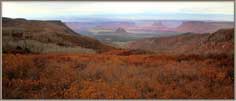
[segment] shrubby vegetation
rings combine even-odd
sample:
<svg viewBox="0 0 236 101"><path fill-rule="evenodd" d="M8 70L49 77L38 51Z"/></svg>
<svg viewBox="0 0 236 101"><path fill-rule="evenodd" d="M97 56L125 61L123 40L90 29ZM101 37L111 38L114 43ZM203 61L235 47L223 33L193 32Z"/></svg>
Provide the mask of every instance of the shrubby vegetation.
<svg viewBox="0 0 236 101"><path fill-rule="evenodd" d="M65 40L61 37L60 37L56 34L43 33L38 33L30 32L26 30L18 28L14 28L8 27L10 28L4 28L3 33L3 39L2 37L3 43L2 42L3 48L3 52L6 53L96 53L96 51L92 49L84 48L74 44L66 40ZM67 35L70 37L72 36Z"/></svg>
<svg viewBox="0 0 236 101"><path fill-rule="evenodd" d="M100 98L105 99L114 98L118 99L123 98L156 98L160 99L171 98L233 98L234 86L233 87L234 76L233 56L223 55L225 54L203 56L195 55L176 56L164 55L127 55L125 56L104 54L79 54L72 54L68 55L58 54L59 55L51 54L37 55L3 54L3 98Z"/></svg>
<svg viewBox="0 0 236 101"><path fill-rule="evenodd" d="M3 40L4 44L3 45L3 52L8 52L25 53L95 53L97 52L91 49L88 49L77 46L71 47L60 46L56 44L48 43L43 43L38 41L32 40L22 40L14 41L10 38L4 37Z"/></svg>
<svg viewBox="0 0 236 101"><path fill-rule="evenodd" d="M78 53L82 52L83 53L88 53L92 51L93 54L96 50L96 52L100 52L107 51L111 49L113 49L113 47L105 45L101 43L95 39L89 37L83 36L79 34L74 32L65 25L60 21L43 21L31 20L19 19L3 18L3 34L3 38L4 52L13 53L35 53L56 52L62 52L62 53L71 51L73 54L74 52ZM42 50L37 48L41 48L37 46L42 46ZM52 47L49 49L44 49L47 47ZM26 48L25 46L30 46ZM18 47L17 49L14 47ZM17 43L20 42L19 44ZM62 49L57 49L60 48Z"/></svg>

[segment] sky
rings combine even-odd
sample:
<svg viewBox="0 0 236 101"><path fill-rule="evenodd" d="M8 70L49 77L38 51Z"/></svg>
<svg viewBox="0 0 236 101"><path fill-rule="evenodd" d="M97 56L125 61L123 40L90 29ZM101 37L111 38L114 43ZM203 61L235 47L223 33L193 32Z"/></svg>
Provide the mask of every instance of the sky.
<svg viewBox="0 0 236 101"><path fill-rule="evenodd" d="M190 1L171 1L167 2L161 1L148 1L150 2L139 1L131 2L133 1L126 2L128 1L2 1L2 17L21 18L43 20L51 20L74 21L78 20L101 19L109 19L132 20L175 20L206 20L229 21L234 21L234 1L194 1L196 2Z"/></svg>

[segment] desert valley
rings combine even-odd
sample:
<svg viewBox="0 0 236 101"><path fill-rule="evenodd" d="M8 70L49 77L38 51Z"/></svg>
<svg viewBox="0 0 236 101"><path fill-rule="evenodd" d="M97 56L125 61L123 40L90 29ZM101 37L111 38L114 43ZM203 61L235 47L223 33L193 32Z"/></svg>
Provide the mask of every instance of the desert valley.
<svg viewBox="0 0 236 101"><path fill-rule="evenodd" d="M216 29L216 31L203 34L190 32L176 35L137 39L132 40L132 42L128 43L126 48L118 48L110 44L106 44L105 40L101 42L92 37L89 37L75 32L68 27L62 21L44 21L20 19L3 18L3 97L6 98L96 98L109 99L113 98L117 99L122 98L209 98L233 98L234 66L234 30L231 25L228 29ZM119 27L114 34L129 34L124 30ZM113 38L119 38L114 35Z"/></svg>
<svg viewBox="0 0 236 101"><path fill-rule="evenodd" d="M157 3L127 3L99 3L95 5L91 2L87 2L47 3L43 2L31 3L26 2L18 3L4 3L2 7L5 7L2 19L2 95L3 99L234 99L234 46L234 27L235 22L231 18L232 16L230 8L223 8L221 2L215 4L204 2L197 5L190 3L184 3L180 6L178 2L173 5L168 2L167 4ZM117 5L122 7L119 9L115 9ZM131 10L131 6L138 9ZM41 4L49 4L41 7ZM202 12L200 8L205 8ZM18 11L22 13L14 14ZM8 13L12 10L13 13ZM145 13L140 11L146 11ZM173 16L167 16L168 14ZM56 17L62 17L61 19ZM192 4L192 6L187 5Z"/></svg>

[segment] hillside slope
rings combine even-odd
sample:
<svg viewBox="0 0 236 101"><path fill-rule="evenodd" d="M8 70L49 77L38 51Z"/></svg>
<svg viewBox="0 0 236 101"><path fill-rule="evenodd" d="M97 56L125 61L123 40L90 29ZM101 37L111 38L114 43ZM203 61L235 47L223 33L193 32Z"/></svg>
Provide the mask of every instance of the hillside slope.
<svg viewBox="0 0 236 101"><path fill-rule="evenodd" d="M78 47L83 50L87 50L91 51L100 52L106 51L112 49L112 47L105 45L94 39L84 36L81 35L74 32L62 22L60 21L46 21L32 20L20 19L2 18L3 25L3 48L4 52L15 52L24 50L28 50L34 51L33 50L28 48L31 47L35 47L39 49L33 49L35 50L45 50L44 46L47 48L57 48L57 50L64 48L68 48L69 47L70 49L64 49L67 50L75 50L75 53ZM15 44L20 43L25 44L23 45L17 45ZM26 49L25 46L29 47ZM75 49L71 49L72 48L77 48Z"/></svg>
<svg viewBox="0 0 236 101"><path fill-rule="evenodd" d="M234 28L234 23L232 22L212 22L196 21L188 21L184 22L174 30L177 32L182 32L186 33L184 32L200 33L212 33L220 29L225 29Z"/></svg>
<svg viewBox="0 0 236 101"><path fill-rule="evenodd" d="M214 33L208 34L193 34L189 33L176 36L157 38L149 38L136 41L130 44L130 48L139 49L143 50L115 49L114 51L113 48L102 44L96 40L75 33L69 29L61 21L36 21L21 19L13 19L3 18L3 39L2 72L2 95L4 99L234 99L234 55L226 55L233 52L233 29L224 30L220 30ZM47 53L45 54L18 54L19 52L36 53ZM96 52L103 52L100 54L76 54L79 53L94 53ZM204 53L228 53L226 54L210 54L204 55ZM155 54L155 52L164 53L177 53L175 54ZM61 52L67 52L66 54Z"/></svg>
<svg viewBox="0 0 236 101"><path fill-rule="evenodd" d="M164 53L183 54L204 54L213 53L211 54L220 53L218 54L223 53L229 54L233 53L234 49L234 29L222 29L213 33L205 34L197 34L187 33L175 36L166 37L154 38L148 38L135 41L130 43L129 46L130 49L137 49L141 50L152 51L160 53Z"/></svg>

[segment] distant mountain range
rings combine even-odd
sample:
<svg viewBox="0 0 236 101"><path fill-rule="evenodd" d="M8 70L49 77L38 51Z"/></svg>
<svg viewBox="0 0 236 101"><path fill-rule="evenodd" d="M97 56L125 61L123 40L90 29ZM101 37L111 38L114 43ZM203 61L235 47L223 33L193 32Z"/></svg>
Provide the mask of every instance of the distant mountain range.
<svg viewBox="0 0 236 101"><path fill-rule="evenodd" d="M123 34L128 32L123 28L119 27L121 28L116 29L115 33L122 33Z"/></svg>
<svg viewBox="0 0 236 101"><path fill-rule="evenodd" d="M218 21L193 21L173 20L140 20L142 21L136 20L132 20L134 21L116 21L96 22L65 22L70 28L77 32L92 32L92 34L94 30L96 30L95 33L105 30L113 30L113 31L119 28L124 28L127 32L138 33L154 33L158 34L161 32L170 32L183 33L187 32L198 33L209 33L214 32L220 29L225 28L234 28L234 22Z"/></svg>
<svg viewBox="0 0 236 101"><path fill-rule="evenodd" d="M212 33L216 31L221 29L225 29L234 28L234 22L220 21L196 21L174 20L143 20L121 21L111 21L107 20L109 21L99 22L65 22L70 28L84 35L90 36L96 38L101 41L107 44L117 47L122 47L120 48L126 47L127 43L128 42L145 38L160 37L164 37L171 36L180 35L184 33L192 33L199 34L208 33Z"/></svg>

